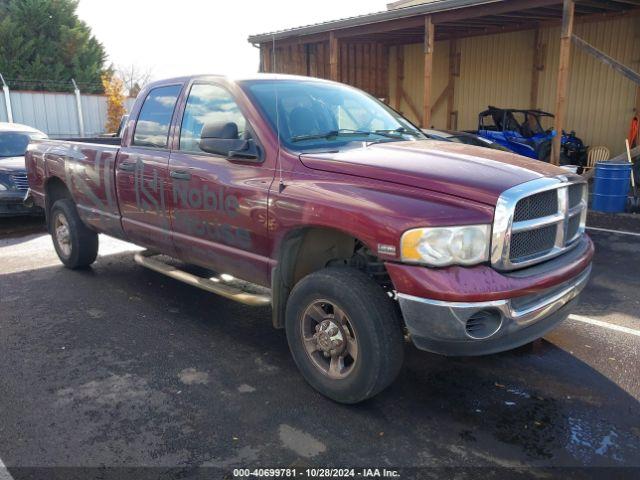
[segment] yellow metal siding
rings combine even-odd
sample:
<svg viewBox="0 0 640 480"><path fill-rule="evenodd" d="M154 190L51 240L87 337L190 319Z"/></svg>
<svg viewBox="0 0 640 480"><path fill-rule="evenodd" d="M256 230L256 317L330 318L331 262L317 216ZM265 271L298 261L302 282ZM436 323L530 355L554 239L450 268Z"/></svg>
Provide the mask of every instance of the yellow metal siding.
<svg viewBox="0 0 640 480"><path fill-rule="evenodd" d="M634 112L636 89L635 84L608 66L573 45L568 103L567 124L565 130L573 130L589 145L603 145L609 148L613 154L621 153L624 149L624 140L628 134L630 122ZM575 33L582 38L610 56L637 71L640 71L640 18L634 16L601 22L584 23L575 25ZM539 108L552 112L555 107L556 86L559 57L559 27L543 30L543 40L548 45L545 68L540 77L539 94Z"/></svg>
<svg viewBox="0 0 640 480"><path fill-rule="evenodd" d="M464 130L477 128L477 115L490 104L499 107L529 108L532 75L534 32L530 30L489 36L471 37L459 40L461 57L460 76L456 81L454 110L458 112L457 129ZM622 151L635 105L636 87L632 82L601 62L573 46L568 104L567 129L574 130L589 145L606 145L614 155ZM575 33L614 58L637 71L640 71L640 17L633 16L597 22L576 23ZM544 69L540 72L538 94L538 108L552 112L555 108L555 100L559 50L559 28L546 28L541 30L541 38L546 47ZM403 46L405 55L404 89L420 113L422 108L423 74L424 63L422 44ZM448 41L435 43L434 55L433 102L438 98L448 81L449 50ZM394 47L390 53L389 77L391 105L395 105L395 69L396 55ZM433 113L433 126L442 129L446 127L446 100ZM404 101L400 109L411 119L418 120Z"/></svg>
<svg viewBox="0 0 640 480"><path fill-rule="evenodd" d="M477 129L478 113L486 109L488 105L500 107L514 107L527 108L529 102L533 56L533 41L532 32L524 31L498 35L465 38L459 41L461 57L460 76L456 81L455 108L458 112L458 130Z"/></svg>
<svg viewBox="0 0 640 480"><path fill-rule="evenodd" d="M396 87L396 76L397 48L404 48L404 75L403 88L414 108L412 109L404 99L399 109L411 120L419 125L422 121L414 114L415 109L422 115L424 75L424 56L422 43L397 47L391 49L389 58L390 66L389 70L390 84L390 104L395 107ZM443 92L447 85L449 72L449 41L435 42L434 53L432 100L432 105ZM437 109L432 112L432 125L446 125L446 101L443 101Z"/></svg>

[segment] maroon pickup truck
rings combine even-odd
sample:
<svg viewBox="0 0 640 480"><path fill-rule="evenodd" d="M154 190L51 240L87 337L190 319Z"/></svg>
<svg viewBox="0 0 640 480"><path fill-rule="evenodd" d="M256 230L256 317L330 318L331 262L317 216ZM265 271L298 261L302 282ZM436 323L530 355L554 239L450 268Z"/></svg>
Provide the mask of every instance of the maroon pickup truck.
<svg viewBox="0 0 640 480"><path fill-rule="evenodd" d="M144 246L147 250L134 256L137 262L172 277L245 304L271 305L274 328L285 328L290 350L304 378L321 393L339 402L354 403L377 394L394 380L402 364L405 336L418 348L445 355L482 355L514 348L541 337L565 318L590 275L593 244L585 233L587 187L580 177L550 165L501 151L430 140L415 126L382 103L359 90L332 82L300 77L266 75L237 79L215 76L178 78L154 83L140 93L118 145L46 140L31 143L26 158L32 200L45 210L54 245L62 262L69 268L88 267L97 257L99 232ZM197 277L181 264L200 266L208 274Z"/></svg>

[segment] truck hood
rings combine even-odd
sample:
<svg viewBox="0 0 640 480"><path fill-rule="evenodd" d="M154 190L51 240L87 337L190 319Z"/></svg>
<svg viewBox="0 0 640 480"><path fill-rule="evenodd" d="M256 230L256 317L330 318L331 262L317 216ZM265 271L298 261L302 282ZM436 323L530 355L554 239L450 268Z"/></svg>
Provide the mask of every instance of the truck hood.
<svg viewBox="0 0 640 480"><path fill-rule="evenodd" d="M0 173L9 173L26 172L25 159L22 155L18 157L0 157Z"/></svg>
<svg viewBox="0 0 640 480"><path fill-rule="evenodd" d="M381 143L337 152L321 153L305 153L300 155L300 159L305 166L312 169L386 181L456 196L462 198L494 206L500 194L513 186L542 177L552 177L568 173L564 170L541 161L533 160L508 152L450 142L426 140Z"/></svg>

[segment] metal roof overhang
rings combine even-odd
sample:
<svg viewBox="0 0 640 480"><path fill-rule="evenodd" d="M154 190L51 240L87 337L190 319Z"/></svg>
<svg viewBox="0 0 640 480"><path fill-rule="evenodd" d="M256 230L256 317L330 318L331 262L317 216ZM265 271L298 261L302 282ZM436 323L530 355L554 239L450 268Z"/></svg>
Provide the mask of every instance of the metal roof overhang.
<svg viewBox="0 0 640 480"><path fill-rule="evenodd" d="M382 40L389 44L420 42L424 29L424 15L431 15L436 28L436 40L457 37L479 35L531 28L543 23L558 23L562 17L562 0L441 0L435 2L311 25L276 32L250 36L248 40L254 44L273 42L301 42L326 41L330 32L334 32L337 38L348 37L355 39ZM640 0L576 0L576 16L606 17L632 11L637 14L640 10Z"/></svg>

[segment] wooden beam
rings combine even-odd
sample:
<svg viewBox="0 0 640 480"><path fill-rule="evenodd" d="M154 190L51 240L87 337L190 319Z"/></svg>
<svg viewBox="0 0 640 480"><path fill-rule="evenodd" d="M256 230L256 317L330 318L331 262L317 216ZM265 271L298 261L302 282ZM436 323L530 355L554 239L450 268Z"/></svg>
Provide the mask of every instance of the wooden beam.
<svg viewBox="0 0 640 480"><path fill-rule="evenodd" d="M457 45L458 43L456 38L451 38L449 46L449 69L447 102L446 121L446 127L449 131L453 129L453 121L452 116L455 100L455 83L456 79L460 74L460 54Z"/></svg>
<svg viewBox="0 0 640 480"><path fill-rule="evenodd" d="M413 102L413 101L404 90L403 88L401 94L402 99L406 102L409 107L411 111L419 122L420 120L420 112L419 110Z"/></svg>
<svg viewBox="0 0 640 480"><path fill-rule="evenodd" d="M431 15L427 15L424 19L425 32L424 33L424 73L423 96L423 103L422 126L425 128L429 128L431 124L431 98L432 88L433 66L434 34L435 30Z"/></svg>
<svg viewBox="0 0 640 480"><path fill-rule="evenodd" d="M575 7L575 0L564 0L563 7L563 15L561 31L559 66L558 70L557 87L555 109L555 129L557 133L552 142L552 149L551 160L553 164L559 165L560 160L561 140L567 109L567 97L569 82L571 51L571 45L573 30Z"/></svg>
<svg viewBox="0 0 640 480"><path fill-rule="evenodd" d="M339 81L340 77L339 72L339 44L338 39L332 30L329 37L329 78L334 81Z"/></svg>
<svg viewBox="0 0 640 480"><path fill-rule="evenodd" d="M433 103L431 107L431 112L436 112L441 104L449 97L449 93L451 88L451 84L447 84L441 93Z"/></svg>
<svg viewBox="0 0 640 480"><path fill-rule="evenodd" d="M544 68L543 62L544 62L543 46L541 40L541 33L539 28L534 31L533 48L533 52L532 73L530 95L530 108L535 110L538 106L538 96L540 73Z"/></svg>
<svg viewBox="0 0 640 480"><path fill-rule="evenodd" d="M404 76L404 46L399 44L396 48L396 81L395 104L395 108L397 111L401 111L401 106L402 100Z"/></svg>
<svg viewBox="0 0 640 480"><path fill-rule="evenodd" d="M573 33L572 38L573 43L587 53L588 53L615 70L638 85L640 85L640 74L609 56L584 40Z"/></svg>

